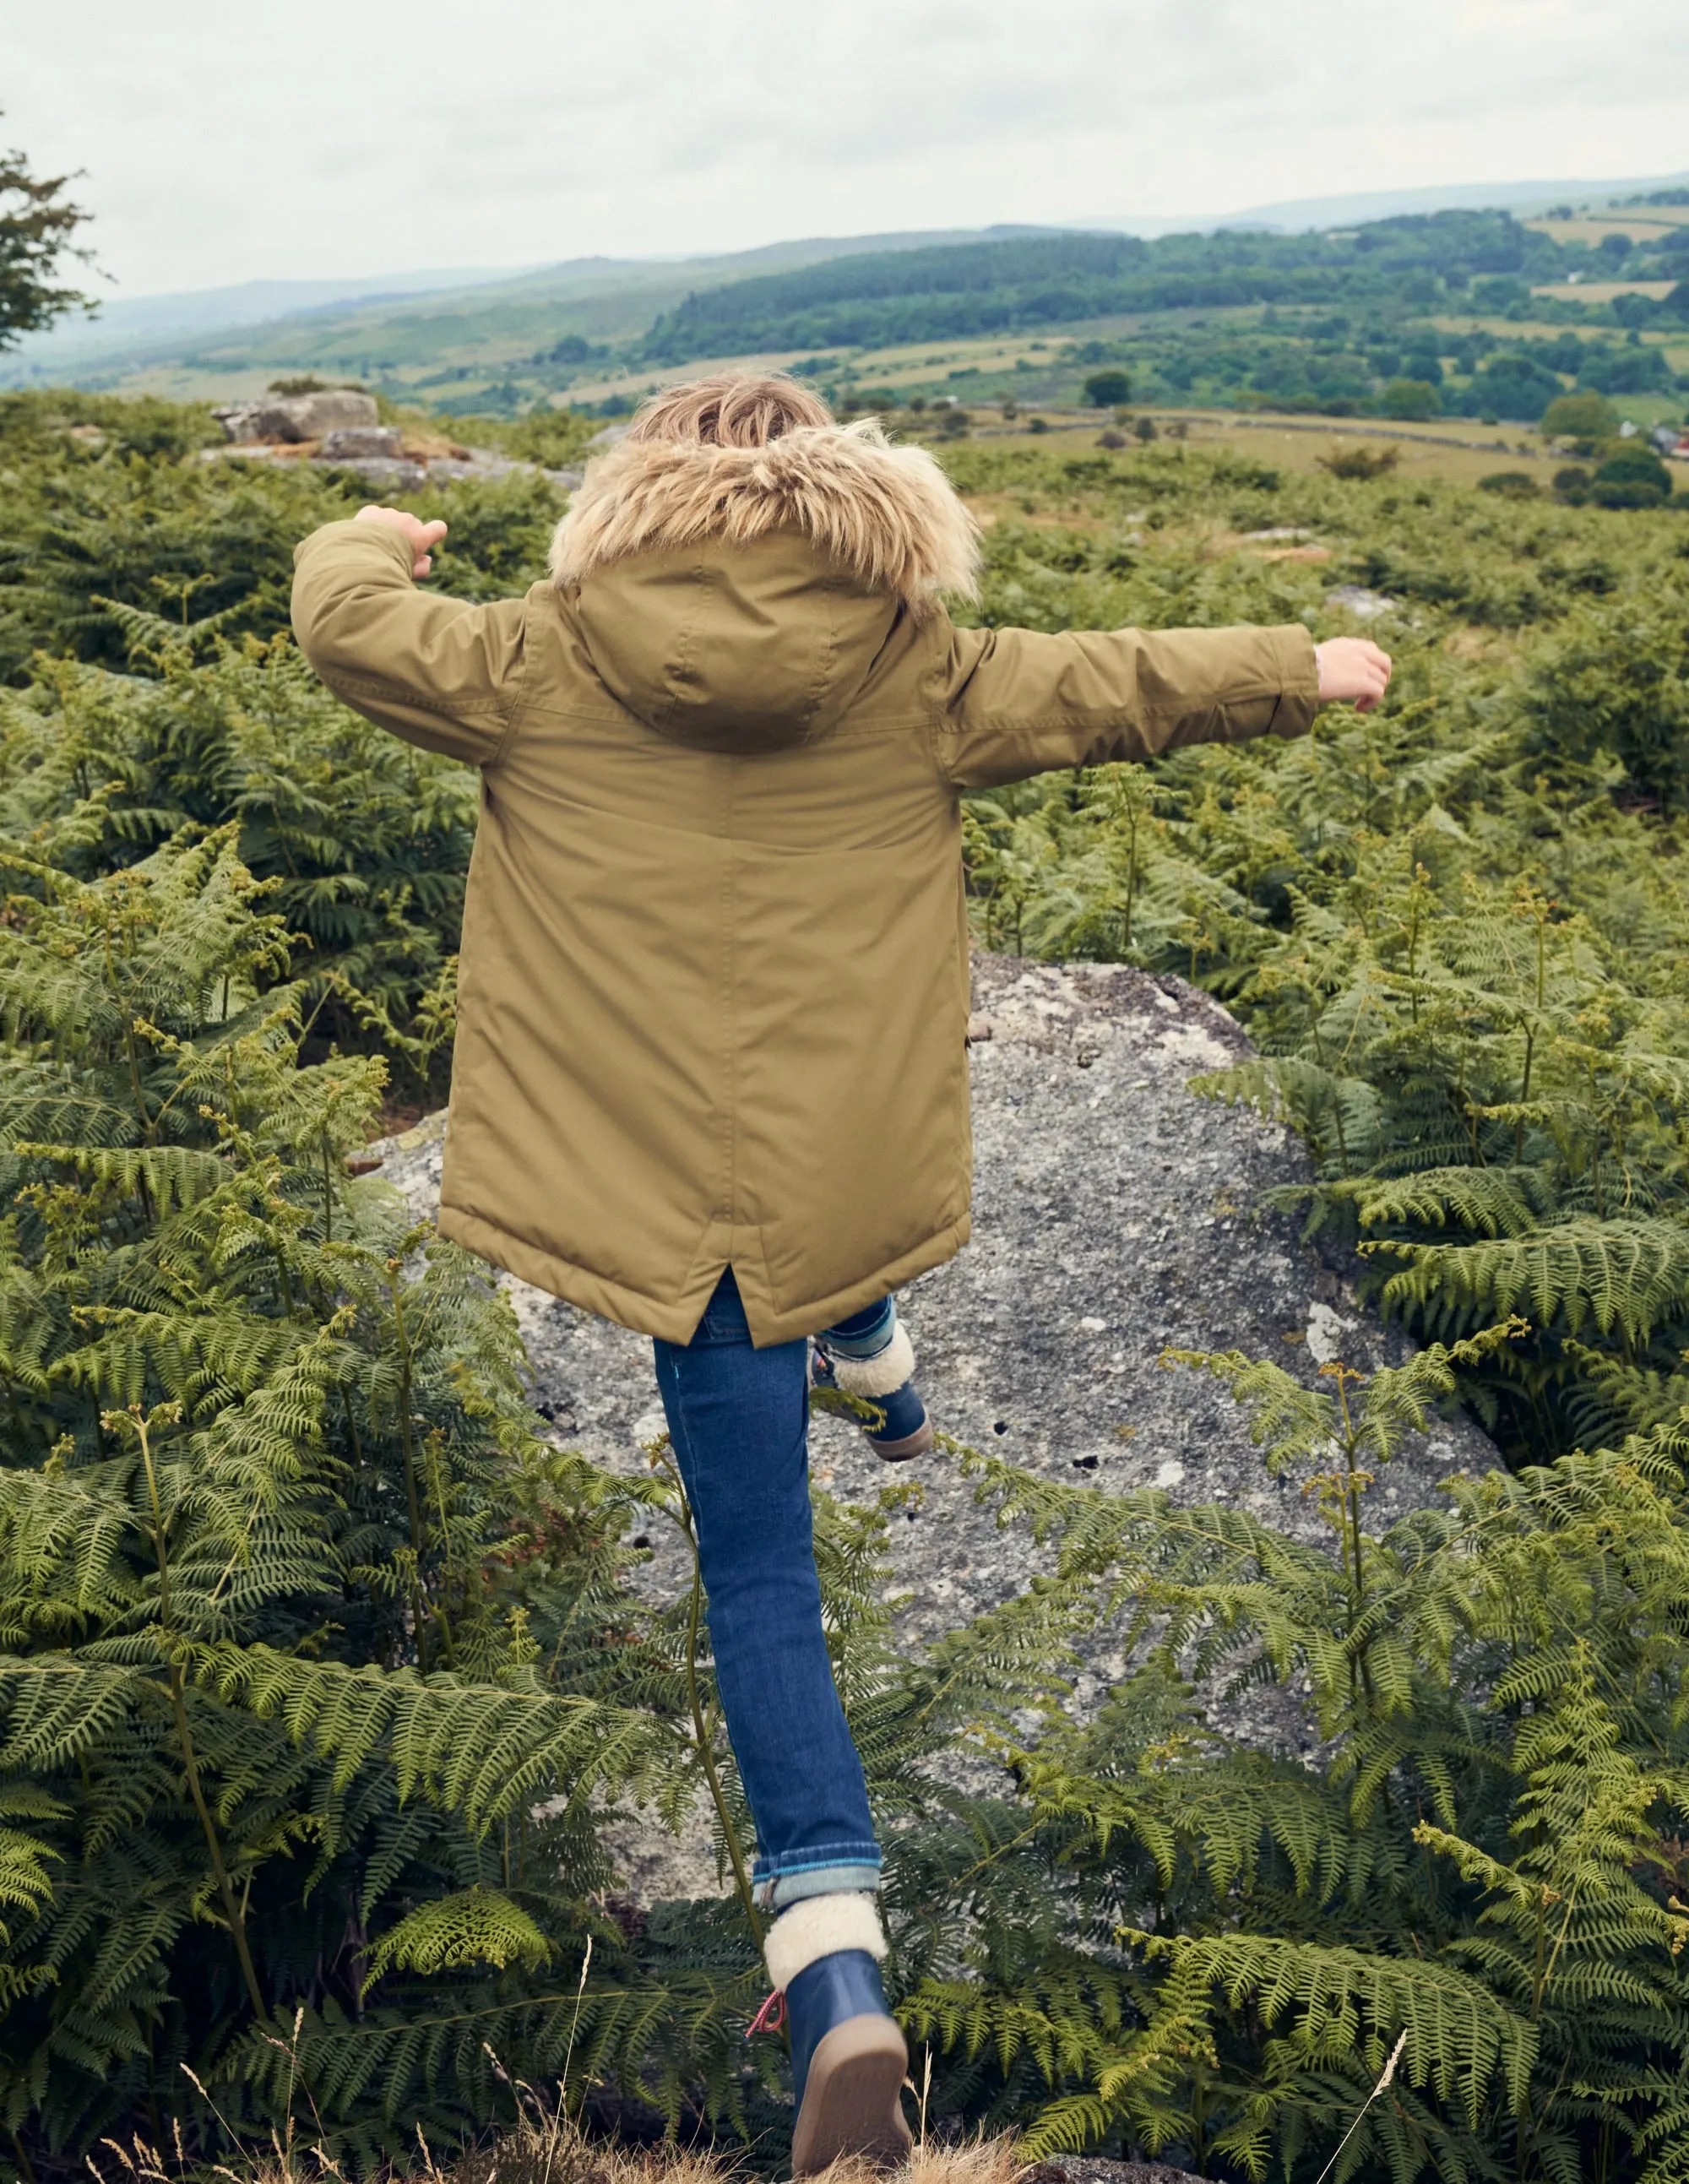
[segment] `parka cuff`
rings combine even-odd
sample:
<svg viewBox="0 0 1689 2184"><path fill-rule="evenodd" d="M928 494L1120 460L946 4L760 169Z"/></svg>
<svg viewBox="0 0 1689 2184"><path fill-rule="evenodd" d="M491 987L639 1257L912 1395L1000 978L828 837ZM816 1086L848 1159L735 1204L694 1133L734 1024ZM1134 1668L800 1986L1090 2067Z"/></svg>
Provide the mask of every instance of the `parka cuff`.
<svg viewBox="0 0 1689 2184"><path fill-rule="evenodd" d="M359 548L373 548L372 559L386 558L399 568L407 583L414 582L412 550L396 528L381 522L358 522L352 519L340 519L320 526L295 545L293 560L297 571L316 549L331 545Z"/></svg>
<svg viewBox="0 0 1689 2184"><path fill-rule="evenodd" d="M1302 623L1274 626L1266 632L1272 644L1279 671L1280 695L1266 732L1286 740L1309 733L1319 707L1318 663L1312 635Z"/></svg>

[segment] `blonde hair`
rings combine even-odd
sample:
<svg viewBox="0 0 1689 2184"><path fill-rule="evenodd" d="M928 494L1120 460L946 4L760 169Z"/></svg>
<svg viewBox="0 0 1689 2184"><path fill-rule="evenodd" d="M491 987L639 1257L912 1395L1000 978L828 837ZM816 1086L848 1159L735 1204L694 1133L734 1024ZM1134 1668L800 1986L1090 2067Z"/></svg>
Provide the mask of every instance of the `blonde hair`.
<svg viewBox="0 0 1689 2184"><path fill-rule="evenodd" d="M638 410L626 437L634 443L683 442L727 448L759 448L798 429L830 427L835 421L821 398L784 374L724 372L672 386L649 398Z"/></svg>
<svg viewBox="0 0 1689 2184"><path fill-rule="evenodd" d="M778 531L797 531L862 589L895 595L917 621L939 613L940 593L974 597L979 555L978 526L930 454L918 446L892 446L872 419L840 426L816 395L784 376L723 373L664 390L644 404L627 435L590 464L554 538L549 566L554 582L565 590L638 553L694 548L706 541L746 546Z"/></svg>

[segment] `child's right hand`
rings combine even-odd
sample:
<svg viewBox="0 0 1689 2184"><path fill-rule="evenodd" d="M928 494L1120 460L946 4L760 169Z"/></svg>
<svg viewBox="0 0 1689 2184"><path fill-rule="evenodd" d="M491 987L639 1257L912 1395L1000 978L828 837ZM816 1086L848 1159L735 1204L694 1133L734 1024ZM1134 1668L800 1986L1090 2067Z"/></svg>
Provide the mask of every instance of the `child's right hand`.
<svg viewBox="0 0 1689 2184"><path fill-rule="evenodd" d="M418 581L430 574L432 565L432 550L445 537L449 525L441 519L425 523L408 512L371 504L360 509L354 521L379 523L397 531L412 552L412 577Z"/></svg>
<svg viewBox="0 0 1689 2184"><path fill-rule="evenodd" d="M1380 702L1388 686L1391 673L1391 657L1368 639L1342 637L1316 645L1319 703L1351 702L1361 711L1369 711Z"/></svg>

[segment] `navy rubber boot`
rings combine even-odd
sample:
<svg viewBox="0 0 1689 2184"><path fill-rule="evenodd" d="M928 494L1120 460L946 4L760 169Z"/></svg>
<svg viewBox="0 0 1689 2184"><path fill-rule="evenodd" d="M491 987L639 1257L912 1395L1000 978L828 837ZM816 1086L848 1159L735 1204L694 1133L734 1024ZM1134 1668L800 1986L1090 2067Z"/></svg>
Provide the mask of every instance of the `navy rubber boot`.
<svg viewBox="0 0 1689 2184"><path fill-rule="evenodd" d="M924 1401L912 1377L889 1392L857 1399L871 1405L878 1416L857 1421L878 1453L887 1462L905 1462L930 1452L934 1445L934 1434ZM811 1352L811 1384L833 1390L839 1387L836 1360L828 1352L823 1339L817 1339Z"/></svg>
<svg viewBox="0 0 1689 2184"><path fill-rule="evenodd" d="M882 2169L894 2168L906 2157L912 2140L901 2111L900 2091L908 2070L906 2044L900 2029L887 2008L877 1963L866 1950L841 1950L819 1958L790 1981L786 1993L795 2109L793 2178L818 2174L842 2155L855 2155Z"/></svg>

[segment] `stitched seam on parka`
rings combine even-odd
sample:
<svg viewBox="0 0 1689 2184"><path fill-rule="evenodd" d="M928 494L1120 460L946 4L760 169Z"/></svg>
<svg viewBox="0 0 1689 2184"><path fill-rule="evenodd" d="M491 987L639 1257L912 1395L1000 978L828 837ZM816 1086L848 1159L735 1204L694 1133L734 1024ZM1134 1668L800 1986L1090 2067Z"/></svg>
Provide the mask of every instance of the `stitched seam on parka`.
<svg viewBox="0 0 1689 2184"><path fill-rule="evenodd" d="M676 629L669 688L665 699L655 709L648 724L630 706L622 709L629 717L664 736L670 734L682 701L681 690L688 674L698 631L701 627L712 580L702 561L695 563L689 574L694 590L690 609L680 620Z"/></svg>
<svg viewBox="0 0 1689 2184"><path fill-rule="evenodd" d="M808 742L811 730L827 691L839 653L838 617L833 588L825 585L820 588L820 602L824 614L824 633L819 644L816 666L808 695L799 718L803 732L800 740Z"/></svg>
<svg viewBox="0 0 1689 2184"><path fill-rule="evenodd" d="M492 771L504 763L512 743L524 694L537 648L531 640L530 624L537 606L532 591L525 601L522 624L522 660L511 688L503 731L493 750L483 765L482 772Z"/></svg>
<svg viewBox="0 0 1689 2184"><path fill-rule="evenodd" d="M469 715L490 713L497 719L504 710L504 701L498 698L482 699L457 699L448 704L402 681L343 675L333 670L317 670L320 678L332 689L361 694L378 702L398 698L418 709L446 719L461 719Z"/></svg>

